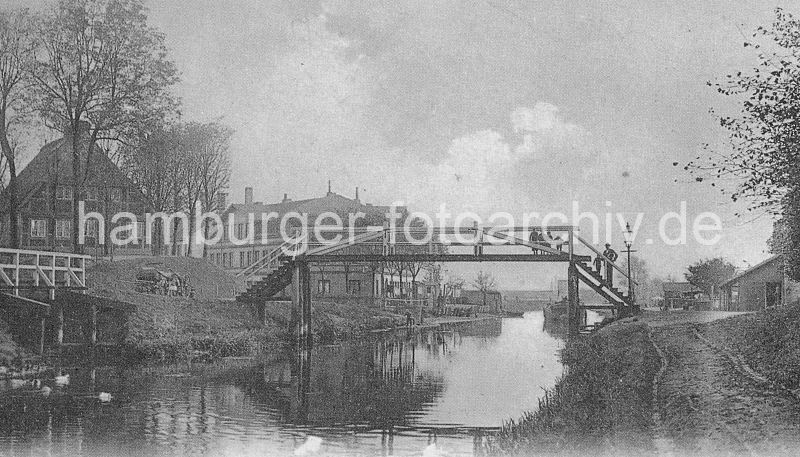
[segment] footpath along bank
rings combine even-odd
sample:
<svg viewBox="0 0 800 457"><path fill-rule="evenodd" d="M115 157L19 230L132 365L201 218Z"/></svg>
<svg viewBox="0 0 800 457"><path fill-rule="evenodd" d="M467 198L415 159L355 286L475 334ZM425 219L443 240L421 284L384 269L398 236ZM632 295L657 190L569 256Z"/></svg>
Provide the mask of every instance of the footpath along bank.
<svg viewBox="0 0 800 457"><path fill-rule="evenodd" d="M645 453L684 455L738 455L743 454L794 455L800 440L798 389L800 385L800 307L793 306L743 315L719 312L645 312L641 317L617 322L590 336L568 344L561 357L569 368L564 377L548 394L538 411L508 423L489 445L489 452L515 455L554 454L638 455Z"/></svg>

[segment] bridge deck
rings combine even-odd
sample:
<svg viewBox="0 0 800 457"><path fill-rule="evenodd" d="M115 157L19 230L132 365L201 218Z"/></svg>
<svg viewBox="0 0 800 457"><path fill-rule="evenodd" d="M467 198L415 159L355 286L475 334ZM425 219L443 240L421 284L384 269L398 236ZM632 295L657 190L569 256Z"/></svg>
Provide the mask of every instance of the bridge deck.
<svg viewBox="0 0 800 457"><path fill-rule="evenodd" d="M562 256L548 254L544 255L532 254L483 254L477 256L473 254L427 254L423 253L382 255L382 254L335 254L299 256L294 260L302 261L321 262L442 262L569 262L569 257L566 253ZM574 261L588 261L592 259L588 256L574 256ZM280 260L291 260L291 256L282 256Z"/></svg>

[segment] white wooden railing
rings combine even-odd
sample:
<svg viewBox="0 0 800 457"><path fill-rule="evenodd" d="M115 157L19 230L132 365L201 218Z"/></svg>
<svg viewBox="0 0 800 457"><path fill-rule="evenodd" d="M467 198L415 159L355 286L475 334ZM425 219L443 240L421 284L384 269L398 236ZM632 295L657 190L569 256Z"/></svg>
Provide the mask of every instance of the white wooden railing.
<svg viewBox="0 0 800 457"><path fill-rule="evenodd" d="M50 298L54 299L56 289L63 282L63 288L86 290L86 261L92 257L87 255L59 252L27 250L0 248L0 281L5 289L11 289L14 295L19 296L19 289L28 286L25 276L28 276L33 288L49 289Z"/></svg>

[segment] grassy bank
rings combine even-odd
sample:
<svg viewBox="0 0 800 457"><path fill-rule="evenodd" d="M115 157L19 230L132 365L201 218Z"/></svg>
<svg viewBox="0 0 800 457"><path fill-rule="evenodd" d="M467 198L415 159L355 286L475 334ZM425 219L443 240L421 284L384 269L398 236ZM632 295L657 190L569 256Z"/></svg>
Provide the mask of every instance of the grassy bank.
<svg viewBox="0 0 800 457"><path fill-rule="evenodd" d="M229 356L245 356L271 350L293 343L290 321L291 315L291 302L272 302L267 304L265 320L259 320L255 307L233 301L198 300L157 296L146 296L137 305L137 310L130 318L127 344L130 355L143 359L161 361L190 358L205 360ZM338 305L326 304L313 307L312 330L315 340L324 343L356 337L372 329L400 324L402 317L371 309L367 309L353 305ZM123 297L132 302L136 297Z"/></svg>
<svg viewBox="0 0 800 457"><path fill-rule="evenodd" d="M738 316L698 326L698 330L714 341L743 356L748 365L774 382L794 390L800 389L800 304L760 311L756 313Z"/></svg>
<svg viewBox="0 0 800 457"><path fill-rule="evenodd" d="M639 454L653 451L651 438L652 412L652 381L659 368L659 357L648 340L646 324L636 322L609 326L595 334L570 341L560 356L568 369L554 388L548 391L538 410L527 414L521 419L509 422L490 443L491 453L518 455L580 454L591 453L609 455Z"/></svg>

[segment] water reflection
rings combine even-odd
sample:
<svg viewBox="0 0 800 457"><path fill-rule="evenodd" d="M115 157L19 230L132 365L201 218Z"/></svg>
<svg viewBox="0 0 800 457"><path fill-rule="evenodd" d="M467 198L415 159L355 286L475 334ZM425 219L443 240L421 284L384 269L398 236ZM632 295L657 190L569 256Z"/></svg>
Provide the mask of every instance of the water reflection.
<svg viewBox="0 0 800 457"><path fill-rule="evenodd" d="M562 342L545 332L541 313L532 313L522 319L490 320L470 325L456 325L425 331L404 331L378 335L365 340L301 352L273 354L258 360L227 360L210 365L191 365L130 369L118 367L86 368L64 368L71 374L68 386L45 382L53 389L49 397L41 396L41 387L25 386L7 390L0 398L0 449L22 454L78 455L161 454L229 454L262 455L291 454L309 434L322 437L324 454L359 455L403 455L418 453L432 443L454 454L473 454L482 436L507 420L535 408L543 387L551 386L563 370L556 357ZM115 400L105 405L97 399L98 392L110 392Z"/></svg>

